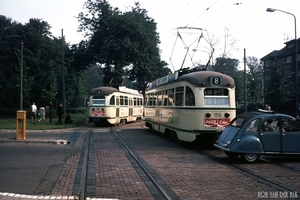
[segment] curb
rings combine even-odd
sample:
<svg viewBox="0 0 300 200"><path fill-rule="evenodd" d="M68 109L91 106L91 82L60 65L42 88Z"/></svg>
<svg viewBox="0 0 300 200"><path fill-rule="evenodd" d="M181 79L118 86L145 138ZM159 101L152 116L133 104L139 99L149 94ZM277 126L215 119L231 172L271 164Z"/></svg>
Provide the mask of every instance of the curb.
<svg viewBox="0 0 300 200"><path fill-rule="evenodd" d="M69 140L55 139L56 140L52 139L45 140L43 139L33 139L17 140L14 138L10 138L6 139L0 139L0 143L13 143L11 142L20 143L50 143L59 144L63 145L70 144L70 141Z"/></svg>

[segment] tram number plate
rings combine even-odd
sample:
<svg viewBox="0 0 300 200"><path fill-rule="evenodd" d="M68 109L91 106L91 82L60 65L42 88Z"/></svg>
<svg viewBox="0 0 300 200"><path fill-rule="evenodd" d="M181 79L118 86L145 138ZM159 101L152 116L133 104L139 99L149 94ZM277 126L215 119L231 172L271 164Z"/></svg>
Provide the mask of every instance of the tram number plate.
<svg viewBox="0 0 300 200"><path fill-rule="evenodd" d="M220 77L210 77L210 85L221 85L222 83L222 78Z"/></svg>
<svg viewBox="0 0 300 200"><path fill-rule="evenodd" d="M215 113L213 114L215 118L221 118L222 116L222 114L220 113Z"/></svg>

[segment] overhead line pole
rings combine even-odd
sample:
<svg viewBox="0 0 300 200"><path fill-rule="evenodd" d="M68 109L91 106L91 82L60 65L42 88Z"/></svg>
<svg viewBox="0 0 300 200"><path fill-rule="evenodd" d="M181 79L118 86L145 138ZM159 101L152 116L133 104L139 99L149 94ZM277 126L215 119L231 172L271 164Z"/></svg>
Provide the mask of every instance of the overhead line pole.
<svg viewBox="0 0 300 200"><path fill-rule="evenodd" d="M66 109L65 94L65 81L64 77L65 79L64 74L65 74L64 65L64 43L63 28L62 30L62 89L63 103L62 101L63 105L63 113L65 118L66 114Z"/></svg>

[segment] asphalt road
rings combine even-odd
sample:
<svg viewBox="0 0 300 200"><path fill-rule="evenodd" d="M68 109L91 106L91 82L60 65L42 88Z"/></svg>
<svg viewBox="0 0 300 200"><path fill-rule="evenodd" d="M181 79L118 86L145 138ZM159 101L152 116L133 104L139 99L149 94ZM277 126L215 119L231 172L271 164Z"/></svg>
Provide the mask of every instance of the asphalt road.
<svg viewBox="0 0 300 200"><path fill-rule="evenodd" d="M27 194L41 194L48 195L50 194L65 163L67 158L79 151L71 145L58 145L54 143L32 142L25 143L21 142L0 142L0 191L5 192ZM33 138L43 140L48 139L66 138L71 136L72 132L67 133L57 131L59 132L50 132L28 133L28 139ZM13 137L13 133L0 133L1 138L8 138Z"/></svg>

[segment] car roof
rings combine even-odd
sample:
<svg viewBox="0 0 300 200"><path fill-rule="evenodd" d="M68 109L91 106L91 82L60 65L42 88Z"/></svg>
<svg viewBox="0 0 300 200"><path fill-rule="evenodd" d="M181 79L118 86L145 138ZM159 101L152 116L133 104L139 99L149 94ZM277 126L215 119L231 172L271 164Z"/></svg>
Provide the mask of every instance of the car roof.
<svg viewBox="0 0 300 200"><path fill-rule="evenodd" d="M257 111L246 112L238 115L237 114L236 118L242 118L249 119L255 117L276 117L281 116L293 118L292 116L280 113L276 113L273 111L269 111L260 109Z"/></svg>

